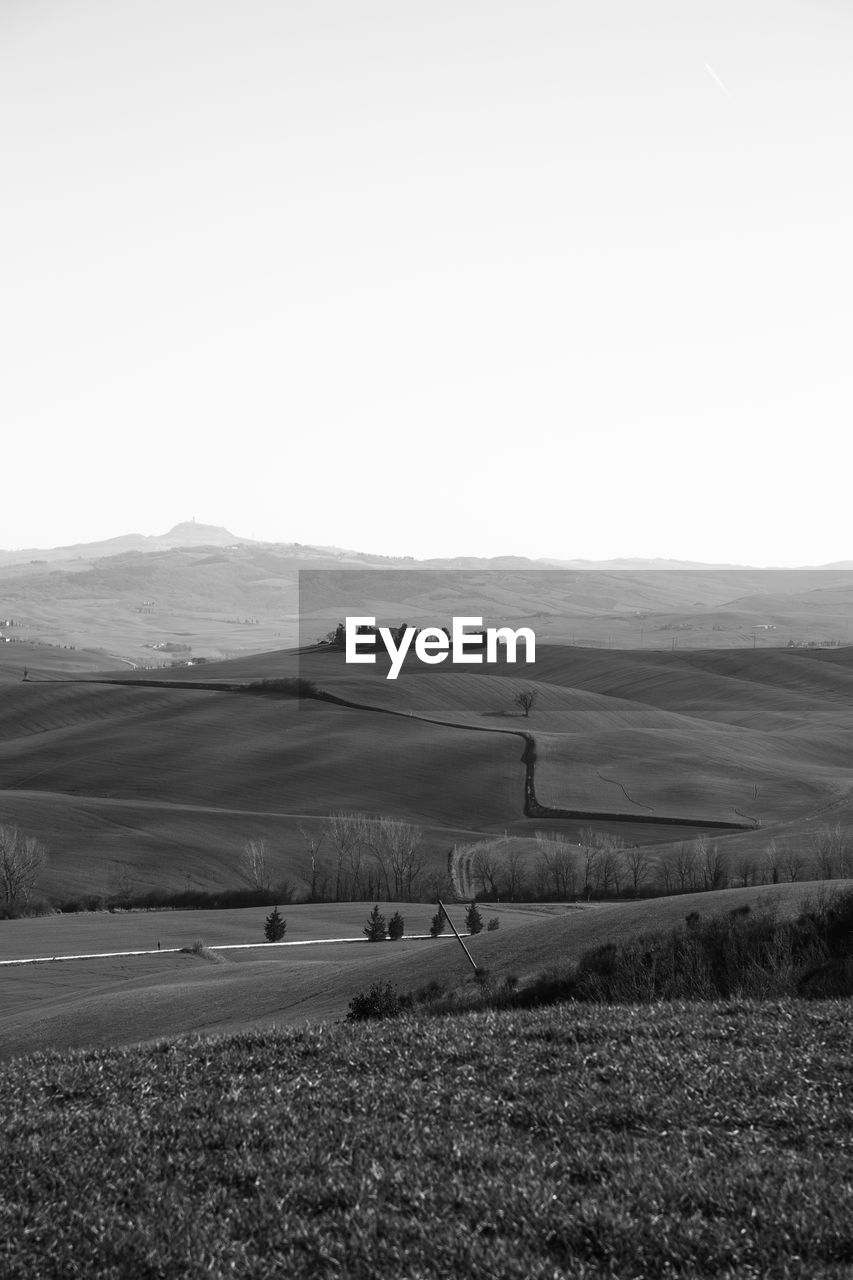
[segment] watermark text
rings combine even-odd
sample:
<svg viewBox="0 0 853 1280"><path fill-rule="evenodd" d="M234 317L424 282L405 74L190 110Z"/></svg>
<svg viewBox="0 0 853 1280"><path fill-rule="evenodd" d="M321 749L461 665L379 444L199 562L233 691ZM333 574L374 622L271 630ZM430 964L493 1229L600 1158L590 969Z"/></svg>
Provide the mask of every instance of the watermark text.
<svg viewBox="0 0 853 1280"><path fill-rule="evenodd" d="M345 624L345 659L347 663L376 663L377 638L381 640L392 662L386 678L396 680L414 640L414 654L421 663L433 665L443 662L450 656L454 664L496 663L500 661L516 663L519 639L524 641L526 664L535 663L535 634L531 628L490 627L483 629L482 617L453 617L451 630L429 626L419 629L411 626L395 629L383 626L377 627L375 617L346 617ZM499 644L504 649L499 659L498 653Z"/></svg>

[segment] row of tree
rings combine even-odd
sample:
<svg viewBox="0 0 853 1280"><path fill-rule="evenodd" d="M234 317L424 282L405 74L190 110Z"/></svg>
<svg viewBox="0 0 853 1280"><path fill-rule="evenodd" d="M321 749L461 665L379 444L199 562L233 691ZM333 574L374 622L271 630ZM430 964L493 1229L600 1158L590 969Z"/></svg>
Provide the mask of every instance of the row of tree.
<svg viewBox="0 0 853 1280"><path fill-rule="evenodd" d="M781 846L771 839L760 850L745 848L729 855L703 834L692 840L675 842L662 854L653 854L644 846L628 844L616 834L583 829L579 844L560 832L536 832L536 853L532 856L520 848L501 849L497 842L468 849L470 864L469 890L483 897L513 901L540 899L559 900L680 893L811 879L845 878L853 876L853 845L840 825L820 827L802 846Z"/></svg>
<svg viewBox="0 0 853 1280"><path fill-rule="evenodd" d="M413 901L439 896L446 886L446 875L428 869L421 828L390 816L369 816L361 813L340 811L331 814L318 832L300 828L305 845L302 875L307 885L308 901L347 901L360 900Z"/></svg>
<svg viewBox="0 0 853 1280"><path fill-rule="evenodd" d="M376 902L362 931L369 942L400 940L404 936L405 919L398 910L387 920ZM277 906L266 918L264 926L264 936L269 943L280 942L284 937L286 930L286 923ZM483 930L483 921L476 902L471 902L466 911L466 928L470 934L477 934ZM438 937L445 931L445 913L439 908L431 922L430 933L431 937ZM498 919L489 920L488 929L492 930L498 928Z"/></svg>

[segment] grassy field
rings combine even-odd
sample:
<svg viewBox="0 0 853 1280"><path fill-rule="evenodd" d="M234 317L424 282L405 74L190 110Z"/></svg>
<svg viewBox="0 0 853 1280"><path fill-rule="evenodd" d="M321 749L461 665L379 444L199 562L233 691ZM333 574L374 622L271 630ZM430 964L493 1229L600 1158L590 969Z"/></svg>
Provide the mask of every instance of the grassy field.
<svg viewBox="0 0 853 1280"><path fill-rule="evenodd" d="M5 1140L0 1175L0 1270L12 1280L47 1274L152 1278L162 1275L432 1277L461 1275L546 1280L660 1276L842 1280L853 1262L850 1186L853 1040L847 1009L838 1002L577 1008L285 1031L62 1056L52 1053L0 1066L0 1118Z"/></svg>
<svg viewBox="0 0 853 1280"><path fill-rule="evenodd" d="M252 1027L286 1026L344 1018L351 998L375 982L390 983L402 994L432 982L463 988L474 980L470 964L449 932L444 939L376 944L334 944L230 950L205 954L173 953L0 967L0 1057L7 1058L43 1049L122 1045L190 1032L237 1031ZM683 925L688 911L707 917L746 907L772 906L781 917L794 915L823 888L816 884L785 884L634 902L562 906L558 904L483 904L483 918L498 918L499 929L464 939L475 962L498 984L511 976L523 983L545 970L577 961L588 948L608 942L623 943L649 931ZM209 946L263 942L264 908L243 911L100 914L5 922L0 929L0 959L155 948L190 947L197 938ZM286 940L359 937L372 903L287 907L282 911L287 921ZM427 933L434 906L396 904L406 921L406 935ZM464 935L464 905L450 906L453 921ZM396 905L382 906L387 918Z"/></svg>
<svg viewBox="0 0 853 1280"><path fill-rule="evenodd" d="M396 909L405 917L406 937L396 943L337 945L324 939L361 937L372 902L283 907L287 927L285 942L318 941L321 945L266 947L262 926L269 909L81 914L5 922L0 930L0 959L103 954L103 958L0 967L0 1058L50 1047L79 1048L96 1045L117 1045L190 1031L236 1029L254 1025L289 1025L344 1017L350 999L373 980L392 981L404 990L434 978L451 983L464 982L473 972L455 940L412 940L408 935L427 934L435 905L406 903L381 905L386 921ZM485 914L498 918L503 933L526 932L533 921L549 924L572 907L497 904ZM252 949L195 954L171 952L170 948L191 948L197 938L209 948L254 944ZM454 924L464 933L464 905L449 906ZM108 953L152 949L155 955L115 956ZM470 939L473 951L481 939Z"/></svg>
<svg viewBox="0 0 853 1280"><path fill-rule="evenodd" d="M87 912L3 921L0 930L0 961L45 955L49 956L78 952L93 953L156 948L159 940L163 948L188 946L197 937L212 947L263 942L263 923L271 908L267 907L226 910L190 910ZM362 936L362 928L374 903L368 902L281 905L281 912L287 922L285 941L299 942ZM504 930L528 926L534 919L547 923L559 916L578 911L574 906L559 904L517 904L502 903L485 905L483 910L498 917ZM383 902L380 907L386 918L398 910L406 920L406 935L427 933L436 905L427 903ZM447 905L454 923L464 932L464 904Z"/></svg>

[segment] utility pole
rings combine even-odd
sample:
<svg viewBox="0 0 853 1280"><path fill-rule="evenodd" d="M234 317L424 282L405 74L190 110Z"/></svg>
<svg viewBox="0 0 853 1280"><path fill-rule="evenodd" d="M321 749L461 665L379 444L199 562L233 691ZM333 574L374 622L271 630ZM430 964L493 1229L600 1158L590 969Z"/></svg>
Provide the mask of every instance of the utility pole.
<svg viewBox="0 0 853 1280"><path fill-rule="evenodd" d="M475 974L479 972L478 967L452 921L446 908L441 900L438 900L438 906L443 913L457 939L466 955L474 970Z"/></svg>

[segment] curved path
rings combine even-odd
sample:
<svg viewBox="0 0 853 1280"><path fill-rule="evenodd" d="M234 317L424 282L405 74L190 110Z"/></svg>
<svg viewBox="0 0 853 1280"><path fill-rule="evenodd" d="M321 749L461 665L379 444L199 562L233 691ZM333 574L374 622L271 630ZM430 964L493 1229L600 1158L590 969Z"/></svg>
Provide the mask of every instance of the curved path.
<svg viewBox="0 0 853 1280"><path fill-rule="evenodd" d="M319 688L310 694L294 690L294 681L288 678L281 686L211 681L195 681L128 679L100 679L75 681L81 683L151 686L201 690L241 695L284 697L306 697L351 709L367 711L461 730L518 737L525 743L521 760L525 767L524 803L523 812L525 817L541 819L616 821L657 825L726 830L755 830L761 825L758 819L733 821L660 815L653 811L646 814L616 810L567 809L544 806L536 799L535 786L536 745L534 735L526 730L467 724L410 711L400 711L374 704L355 701Z"/></svg>

